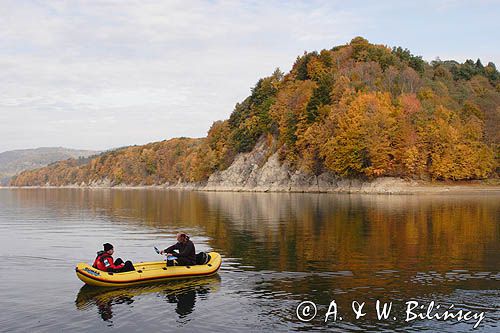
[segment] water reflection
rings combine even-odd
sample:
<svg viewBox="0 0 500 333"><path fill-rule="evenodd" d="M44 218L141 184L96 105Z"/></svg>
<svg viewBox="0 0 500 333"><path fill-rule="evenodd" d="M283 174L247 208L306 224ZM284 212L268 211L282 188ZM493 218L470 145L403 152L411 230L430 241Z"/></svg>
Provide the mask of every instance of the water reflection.
<svg viewBox="0 0 500 333"><path fill-rule="evenodd" d="M144 295L152 295L158 297L171 304L175 304L175 312L179 319L184 319L194 312L197 295L206 298L209 293L216 292L220 287L220 278L218 274L210 277L192 279L188 280L174 281L166 283L115 289L102 288L85 285L80 289L75 300L75 304L78 310L87 310L95 306L99 316L102 320L111 323L114 315L113 308L122 305L130 306Z"/></svg>
<svg viewBox="0 0 500 333"><path fill-rule="evenodd" d="M424 195L402 196L262 193L214 193L154 190L54 189L14 190L7 194L0 192L0 213L7 222L22 212L22 219L16 232L3 238L7 248L13 248L16 236L24 232L31 247L42 235L60 246L50 248L44 240L30 251L40 253L51 253L51 257L66 259L71 267L76 260L67 256L76 244L83 244L79 252L94 255L95 240L115 234L121 256L138 260L151 260L152 245L168 246L179 229L190 232L198 250L212 249L222 254L223 264L220 273L224 280L224 287L209 307L210 318L205 318L212 328L220 323L222 332L228 321L237 328L256 329L275 325L284 330L327 328L320 320L305 324L298 321L294 311L297 304L306 299L326 307L333 298L344 308L349 308L352 300L367 301L372 307L376 299L395 302L395 308L401 308L407 300L451 302L457 307L480 308L488 314L482 327L493 328L500 319L497 308L500 255L500 198L499 194L479 195ZM201 312L203 290L194 288L165 289L149 292L171 309L172 320L188 321ZM168 317L159 319L151 313L141 313L146 305L137 306L144 293L139 287L131 296L123 292L115 297L91 297L87 307L96 307L101 318L112 322L118 316L116 309L133 306L143 325L146 318L171 324ZM345 330L369 329L406 330L423 328L403 322L377 322L372 313L361 320L355 321L348 317L342 324ZM431 323L433 331L454 331L454 326L444 327ZM199 327L191 322L191 326L202 329L205 322L198 320ZM327 326L339 328L338 323Z"/></svg>
<svg viewBox="0 0 500 333"><path fill-rule="evenodd" d="M312 194L251 193L215 193L151 190L60 190L16 190L19 204L30 207L50 205L50 211L56 216L72 211L76 207L84 207L93 215L121 223L151 228L152 232L172 234L179 229L186 230L197 236L207 237L208 246L228 257L240 258L242 264L260 270L293 271L336 271L349 270L357 273L365 271L402 270L424 271L429 268L443 272L466 267L477 269L485 268L494 269L499 261L500 209L498 195L483 196L445 195L419 196L342 195Z"/></svg>

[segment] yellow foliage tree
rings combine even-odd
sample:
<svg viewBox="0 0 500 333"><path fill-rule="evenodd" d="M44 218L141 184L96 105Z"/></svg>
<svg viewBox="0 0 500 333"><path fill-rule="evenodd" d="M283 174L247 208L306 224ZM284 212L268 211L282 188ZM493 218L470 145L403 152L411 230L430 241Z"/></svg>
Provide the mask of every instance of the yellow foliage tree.
<svg viewBox="0 0 500 333"><path fill-rule="evenodd" d="M359 93L351 103L342 100L339 106L340 112L336 114L336 126L333 137L326 141L322 148L322 152L327 168L342 176L354 176L360 174L364 174L368 176L378 176L388 174L393 170L394 164L395 150L392 143L395 138L397 109L392 104L390 95L386 93Z"/></svg>
<svg viewBox="0 0 500 333"><path fill-rule="evenodd" d="M463 121L457 114L440 105L436 110L431 121L427 124L427 136L429 140L429 173L433 179L445 179L458 180L463 179L486 178L493 168L494 164L494 155L492 149L490 148L481 141L482 133L482 122L475 116L470 117L467 121Z"/></svg>

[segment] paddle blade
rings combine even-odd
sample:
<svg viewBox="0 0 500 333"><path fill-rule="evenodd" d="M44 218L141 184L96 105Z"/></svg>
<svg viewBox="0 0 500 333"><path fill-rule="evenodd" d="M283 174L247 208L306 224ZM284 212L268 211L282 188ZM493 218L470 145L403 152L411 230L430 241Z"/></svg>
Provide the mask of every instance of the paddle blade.
<svg viewBox="0 0 500 333"><path fill-rule="evenodd" d="M158 255L159 253L160 255L160 251L155 245L154 248Z"/></svg>

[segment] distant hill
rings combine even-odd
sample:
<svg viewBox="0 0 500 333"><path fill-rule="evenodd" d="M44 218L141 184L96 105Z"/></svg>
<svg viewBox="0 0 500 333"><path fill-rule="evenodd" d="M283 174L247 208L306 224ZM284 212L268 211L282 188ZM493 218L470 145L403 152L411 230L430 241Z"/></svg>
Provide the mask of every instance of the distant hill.
<svg viewBox="0 0 500 333"><path fill-rule="evenodd" d="M25 170L30 170L43 167L55 162L72 158L86 158L90 156L99 154L99 151L70 149L61 147L41 147L43 148L16 150L8 151L0 153L0 185L6 185L11 176Z"/></svg>

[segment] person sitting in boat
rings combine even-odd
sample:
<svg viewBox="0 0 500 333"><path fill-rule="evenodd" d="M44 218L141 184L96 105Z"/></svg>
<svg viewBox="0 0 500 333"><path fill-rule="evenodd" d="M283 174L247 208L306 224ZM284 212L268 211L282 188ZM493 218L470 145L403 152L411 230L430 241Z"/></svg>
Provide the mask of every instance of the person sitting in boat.
<svg viewBox="0 0 500 333"><path fill-rule="evenodd" d="M173 256L177 257L176 262L177 260L177 265L181 266L196 265L196 258L195 247L193 243L190 239L188 235L184 233L178 233L177 236L177 243L169 247L164 250L160 251L160 254L166 254L168 258L168 256ZM178 250L178 253L174 253L173 250Z"/></svg>
<svg viewBox="0 0 500 333"><path fill-rule="evenodd" d="M102 271L113 272L117 272L115 273L121 272L134 271L135 269L131 261L124 262L121 258L116 259L116 261L113 260L112 256L114 252L114 248L112 244L108 243L103 244L104 250L97 252L97 256L94 262L93 267L98 269Z"/></svg>

